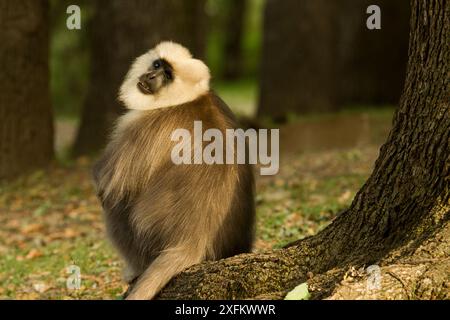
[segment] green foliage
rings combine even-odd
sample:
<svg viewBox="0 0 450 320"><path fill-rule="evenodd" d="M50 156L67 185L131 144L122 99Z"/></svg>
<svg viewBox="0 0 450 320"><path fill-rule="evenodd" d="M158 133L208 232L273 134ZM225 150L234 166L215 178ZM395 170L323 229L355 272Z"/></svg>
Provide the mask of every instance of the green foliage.
<svg viewBox="0 0 450 320"><path fill-rule="evenodd" d="M57 116L70 116L79 115L86 94L89 74L89 43L88 35L89 23L92 13L92 4L88 1L78 1L81 11L81 30L69 30L66 26L66 20L68 16L65 9L73 2L69 1L57 1L55 0L51 2L51 17L52 21L50 47L50 71L51 75L50 86L53 108Z"/></svg>
<svg viewBox="0 0 450 320"><path fill-rule="evenodd" d="M262 34L262 19L265 0L248 0L248 6L246 14L244 26L243 47L243 57L244 63L243 78L252 79L253 81L257 78L260 58L260 50ZM230 2L223 0L207 0L207 8L210 19L210 23L208 35L206 60L214 77L219 78L222 74L222 63L227 57L224 56L224 34L226 26L226 17L227 7Z"/></svg>
<svg viewBox="0 0 450 320"><path fill-rule="evenodd" d="M243 79L243 80L231 82L213 81L212 87L219 95L230 107L233 111L235 113L240 116L246 116L251 117L255 115L256 111L256 105L258 90L257 84L253 80L249 79Z"/></svg>
<svg viewBox="0 0 450 320"><path fill-rule="evenodd" d="M247 77L258 78L260 59L263 25L263 13L265 2L265 0L250 0L248 9L243 43L244 59L244 75Z"/></svg>

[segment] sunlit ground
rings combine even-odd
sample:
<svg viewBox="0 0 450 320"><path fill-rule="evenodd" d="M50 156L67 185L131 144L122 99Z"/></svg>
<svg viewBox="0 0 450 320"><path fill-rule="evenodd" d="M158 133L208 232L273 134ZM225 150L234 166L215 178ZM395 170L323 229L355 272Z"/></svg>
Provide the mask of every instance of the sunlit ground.
<svg viewBox="0 0 450 320"><path fill-rule="evenodd" d="M121 262L105 238L100 205L96 198L90 174L91 159L83 158L75 161L55 164L48 171L40 171L11 183L0 185L0 298L33 299L118 299L126 287L121 281ZM336 115L313 116L296 119L281 129L281 163L279 175L257 178L257 227L255 251L279 247L294 240L315 234L329 223L338 213L349 205L353 197L370 173L380 145L389 129L392 110L355 111ZM74 120L57 121L57 145L60 152L72 139L74 131ZM82 277L81 288L77 290L68 290L65 283L70 275L66 268L72 264L80 267ZM221 93L230 104L240 105L239 100L243 101L243 109L248 110L248 106L253 104L254 92L249 90L246 97L233 97L233 88L225 88L231 95ZM334 134L336 142L330 146L328 135ZM348 129L348 118L354 125ZM336 128L330 131L330 126Z"/></svg>

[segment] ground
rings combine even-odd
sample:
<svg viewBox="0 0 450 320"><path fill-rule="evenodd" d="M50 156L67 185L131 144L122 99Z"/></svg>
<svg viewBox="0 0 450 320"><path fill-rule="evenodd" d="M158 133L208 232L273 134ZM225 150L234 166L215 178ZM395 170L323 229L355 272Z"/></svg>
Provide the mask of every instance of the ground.
<svg viewBox="0 0 450 320"><path fill-rule="evenodd" d="M106 240L100 205L96 198L90 174L92 159L81 158L72 162L57 162L50 168L16 180L11 183L0 184L0 299L120 299L127 286L121 282L121 262L113 249ZM351 114L365 124L346 129L362 139L353 140L337 149L330 149L328 145L322 146L319 137L316 146L306 145L302 148L302 141L282 136L280 173L272 177L260 177L257 181L257 226L255 251L282 246L294 240L314 234L325 226L343 209L349 205L353 197L370 173L379 148L389 127L390 112ZM290 124L285 128L305 135L310 129L317 133L317 128L310 128L311 124L330 126L330 116L324 116ZM81 288L77 290L67 289L66 283L70 274L66 269L71 265L77 265L81 271ZM333 126L339 127L339 122L344 128L349 115L332 117ZM288 146L294 143L296 148Z"/></svg>

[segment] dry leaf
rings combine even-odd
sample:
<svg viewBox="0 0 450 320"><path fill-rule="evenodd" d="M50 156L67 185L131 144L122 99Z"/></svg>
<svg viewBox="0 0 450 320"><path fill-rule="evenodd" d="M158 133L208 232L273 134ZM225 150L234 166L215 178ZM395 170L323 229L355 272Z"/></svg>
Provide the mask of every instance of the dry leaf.
<svg viewBox="0 0 450 320"><path fill-rule="evenodd" d="M43 229L45 227L41 224L37 223L33 224L30 224L23 227L22 226L21 233L26 234L34 233L39 231Z"/></svg>
<svg viewBox="0 0 450 320"><path fill-rule="evenodd" d="M29 260L42 256L43 254L42 252L36 249L32 249L25 257L25 259Z"/></svg>
<svg viewBox="0 0 450 320"><path fill-rule="evenodd" d="M33 283L33 288L36 292L43 293L47 291L50 287L47 284L43 283L35 283L34 285Z"/></svg>

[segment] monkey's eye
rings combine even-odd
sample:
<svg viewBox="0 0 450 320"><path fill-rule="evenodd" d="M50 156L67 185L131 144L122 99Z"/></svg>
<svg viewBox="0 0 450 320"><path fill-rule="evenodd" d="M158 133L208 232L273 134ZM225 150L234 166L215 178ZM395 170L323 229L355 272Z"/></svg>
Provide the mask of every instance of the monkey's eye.
<svg viewBox="0 0 450 320"><path fill-rule="evenodd" d="M153 66L156 70L157 69L161 67L161 64L159 60L157 60L153 62Z"/></svg>
<svg viewBox="0 0 450 320"><path fill-rule="evenodd" d="M165 75L168 80L172 80L173 78L172 72L168 70L166 70L165 73Z"/></svg>

